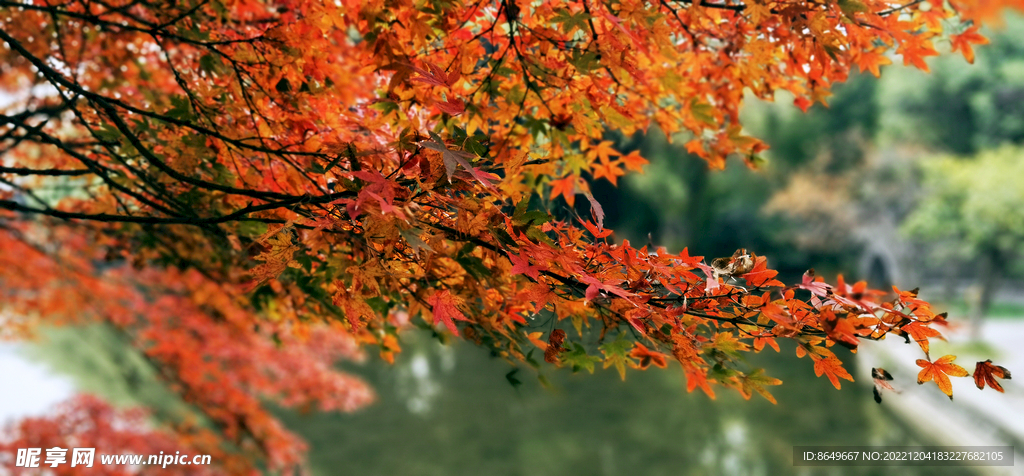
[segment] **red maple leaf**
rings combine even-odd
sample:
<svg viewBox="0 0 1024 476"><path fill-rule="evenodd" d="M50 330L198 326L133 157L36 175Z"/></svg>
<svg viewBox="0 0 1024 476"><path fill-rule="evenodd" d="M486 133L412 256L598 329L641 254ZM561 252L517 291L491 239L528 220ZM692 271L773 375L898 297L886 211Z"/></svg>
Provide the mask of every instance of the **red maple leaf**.
<svg viewBox="0 0 1024 476"><path fill-rule="evenodd" d="M427 299L427 303L432 306L432 310L435 326L439 320L455 335L459 335L457 328L453 320L469 321L457 307L458 299L456 296L452 296L447 289L437 291L429 298Z"/></svg>
<svg viewBox="0 0 1024 476"><path fill-rule="evenodd" d="M806 290L819 297L827 297L831 292L831 286L825 283L821 277L816 277L814 269L810 269L803 275L801 284L797 285L798 288Z"/></svg>
<svg viewBox="0 0 1024 476"><path fill-rule="evenodd" d="M410 64L408 66L421 76L412 78L413 81L423 82L435 86L440 86L449 88L455 84L461 76L460 72L456 70L451 73L447 73L444 69L428 61L424 61L429 71L422 69Z"/></svg>
<svg viewBox="0 0 1024 476"><path fill-rule="evenodd" d="M446 102L437 103L436 105L441 111L453 116L457 116L465 112L465 103L461 99L455 98L448 98Z"/></svg>
<svg viewBox="0 0 1024 476"><path fill-rule="evenodd" d="M510 271L511 275L524 274L534 279L538 279L539 273L542 269L541 267L535 265L531 265L528 258L521 255L517 255L509 252L508 256L513 265Z"/></svg>
<svg viewBox="0 0 1024 476"><path fill-rule="evenodd" d="M983 389L986 384L997 391L1002 393L1004 390L1000 384L995 378L1007 379L1011 379L1011 372L1002 366L993 365L991 360L987 360L983 362L977 362L973 377L978 388Z"/></svg>
<svg viewBox="0 0 1024 476"><path fill-rule="evenodd" d="M740 276L751 286L757 287L776 286L780 286L784 285L780 281L773 279L779 272L767 268L767 258L763 256L757 256L752 270Z"/></svg>

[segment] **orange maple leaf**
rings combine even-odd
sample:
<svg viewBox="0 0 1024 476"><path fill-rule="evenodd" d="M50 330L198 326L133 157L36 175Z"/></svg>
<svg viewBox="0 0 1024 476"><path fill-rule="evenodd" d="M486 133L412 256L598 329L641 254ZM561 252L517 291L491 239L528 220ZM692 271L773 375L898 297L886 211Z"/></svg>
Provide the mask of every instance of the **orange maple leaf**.
<svg viewBox="0 0 1024 476"><path fill-rule="evenodd" d="M618 177L626 174L617 164L603 160L602 160L593 166L593 176L594 180L604 177L615 186L617 186L617 179Z"/></svg>
<svg viewBox="0 0 1024 476"><path fill-rule="evenodd" d="M815 358L812 353L812 358L814 361L814 367L815 375L820 377L824 373L838 390L842 388L838 379L842 378L849 381L854 381L853 377L842 367L842 361L833 355L823 358Z"/></svg>
<svg viewBox="0 0 1024 476"><path fill-rule="evenodd" d="M705 369L694 367L686 367L685 374L687 382L687 393L691 392L696 388L701 388L713 401L716 397L714 391L710 386L707 380L707 373Z"/></svg>
<svg viewBox="0 0 1024 476"><path fill-rule="evenodd" d="M1000 384L994 378L1011 379L1011 372L1002 366L993 365L991 360L987 360L983 362L977 362L973 377L978 388L983 389L986 384L997 391L1002 393L1004 390Z"/></svg>
<svg viewBox="0 0 1024 476"><path fill-rule="evenodd" d="M925 57L932 56L937 56L938 52L934 49L930 41L925 39L921 39L916 36L912 36L901 44L896 53L903 55L904 66L908 66L912 65L917 68L926 72L931 71L925 61Z"/></svg>
<svg viewBox="0 0 1024 476"><path fill-rule="evenodd" d="M820 320L829 338L841 345L850 349L855 349L859 346L858 334L852 323L847 318L839 318L830 309L822 309Z"/></svg>
<svg viewBox="0 0 1024 476"><path fill-rule="evenodd" d="M878 79L880 76L880 67L886 65L892 64L892 61L887 57L885 55L874 52L865 51L860 54L856 60L856 64L861 72L868 71Z"/></svg>
<svg viewBox="0 0 1024 476"><path fill-rule="evenodd" d="M905 332L910 336L918 343L927 356L930 349L929 339L932 337L943 338L940 332L930 327L925 323L915 321L902 326L901 330Z"/></svg>
<svg viewBox="0 0 1024 476"><path fill-rule="evenodd" d="M636 368L645 369L652 364L660 368L667 368L667 359L665 354L651 350L641 343L637 342L634 346L630 353L630 356L638 360L638 363L634 364Z"/></svg>
<svg viewBox="0 0 1024 476"><path fill-rule="evenodd" d="M643 166L649 163L649 161L641 156L640 157L639 151L634 151L622 157L620 159L628 171L629 170L635 171L643 174Z"/></svg>
<svg viewBox="0 0 1024 476"><path fill-rule="evenodd" d="M950 36L951 48L952 52L960 51L968 63L973 64L975 56L972 44L984 45L989 43L989 39L978 33L979 26L976 25L969 28L959 35L954 35Z"/></svg>
<svg viewBox="0 0 1024 476"><path fill-rule="evenodd" d="M952 387L948 376L963 377L969 374L967 370L960 366L952 363L957 357L953 355L946 355L932 362L922 359L916 361L917 365L923 368L919 373L918 378L918 384L922 384L929 381L934 381L940 389L952 400Z"/></svg>
<svg viewBox="0 0 1024 476"><path fill-rule="evenodd" d="M613 148L613 142L609 141L602 141L595 145L591 145L588 149L586 155L592 160L599 159L603 162L608 162L612 156L618 156L622 154Z"/></svg>
<svg viewBox="0 0 1024 476"><path fill-rule="evenodd" d="M577 177L574 175L570 175L561 179L549 181L552 189L550 197L552 200L561 195L570 207L574 206L576 191L576 187Z"/></svg>

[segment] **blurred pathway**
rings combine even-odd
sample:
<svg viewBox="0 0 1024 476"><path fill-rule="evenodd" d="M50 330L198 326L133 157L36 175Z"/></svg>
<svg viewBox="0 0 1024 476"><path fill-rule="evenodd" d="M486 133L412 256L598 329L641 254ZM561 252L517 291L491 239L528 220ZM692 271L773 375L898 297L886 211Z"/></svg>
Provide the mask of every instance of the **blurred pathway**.
<svg viewBox="0 0 1024 476"><path fill-rule="evenodd" d="M53 405L72 396L76 389L69 378L55 375L44 365L30 361L20 351L20 344L0 341L0 428L9 423L27 416L37 416L47 413Z"/></svg>
<svg viewBox="0 0 1024 476"><path fill-rule="evenodd" d="M895 377L894 386L903 393L896 395L885 391L883 404L917 430L933 437L935 444L961 446L1011 445L1015 447L1014 467L983 467L979 474L1006 475L1024 475L1024 320L989 320L982 329L982 344L970 342L965 329L957 332L943 332L950 341L933 343L930 354L934 358L949 354L958 355L956 362L973 373L975 363L989 358L1017 374L1017 380L1001 381L1006 393L1001 394L989 388L979 392L972 378L951 378L955 400L951 401L930 382L917 386L916 379L920 368L914 362L925 357L917 344L905 345L899 337L891 337L881 342L865 342L857 353L861 364L858 379L871 383L870 371L872 367L884 367Z"/></svg>

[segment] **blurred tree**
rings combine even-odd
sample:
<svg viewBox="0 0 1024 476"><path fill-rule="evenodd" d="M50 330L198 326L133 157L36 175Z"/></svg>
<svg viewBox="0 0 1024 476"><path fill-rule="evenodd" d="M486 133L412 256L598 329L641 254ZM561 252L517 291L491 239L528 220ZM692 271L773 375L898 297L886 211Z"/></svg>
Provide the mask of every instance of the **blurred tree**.
<svg viewBox="0 0 1024 476"><path fill-rule="evenodd" d="M1021 144L1024 140L1024 18L1014 12L1004 17L1004 24L983 30L992 43L976 50L973 67L967 67L961 58L949 56L930 59L931 75L907 68L889 68L878 85L878 95L882 110L880 137L883 144L892 145L916 143L936 151L968 155L1006 143Z"/></svg>
<svg viewBox="0 0 1024 476"><path fill-rule="evenodd" d="M1001 278L1006 275L1015 260L1019 258L1024 240L1024 214L1019 210L1024 202L1024 148L1004 146L997 149L983 151L969 158L944 157L920 161L924 187L917 206L903 225L903 229L911 236L927 243L935 259L945 261L955 258L975 269L979 278L979 289L975 304L970 311L976 332L981 319L988 311Z"/></svg>

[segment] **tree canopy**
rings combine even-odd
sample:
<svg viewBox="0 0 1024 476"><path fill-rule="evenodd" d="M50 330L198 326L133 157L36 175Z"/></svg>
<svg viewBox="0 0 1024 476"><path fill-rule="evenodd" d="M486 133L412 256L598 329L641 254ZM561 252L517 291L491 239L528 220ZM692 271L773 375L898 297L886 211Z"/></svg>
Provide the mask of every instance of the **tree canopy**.
<svg viewBox="0 0 1024 476"><path fill-rule="evenodd" d="M689 384L714 398L716 385L775 401L766 388L781 382L748 365L742 356L791 338L815 372L837 386L852 378L830 348L895 334L923 349L921 381L933 380L952 398L946 374L959 375L950 355L932 360L927 351L945 321L911 290L877 291L839 279L831 285L809 270L798 283L783 284L756 249L714 259L613 240L590 184L642 171L647 161L639 153L621 154L607 135L611 130L630 135L655 124L666 134L687 133L686 148L718 169L733 155L756 167L766 144L745 134L738 115L746 94L770 101L779 90L791 92L802 110L827 99L831 85L846 80L852 67L878 76L893 54L923 70L941 40L972 62L980 24L1011 3L985 0L891 3L883 0L769 1L466 2L250 0L0 2L4 102L0 175L0 258L5 334L22 336L36 324L96 319L111 323L191 405L200 420L177 428L184 444L215 449L219 437L274 469L301 462L302 445L266 410L265 401L327 410L356 408L373 398L370 388L331 366L339 358L356 358L368 346L390 361L400 350L400 331L414 325L474 342L511 361L592 371L599 365L620 372L679 362Z"/></svg>

